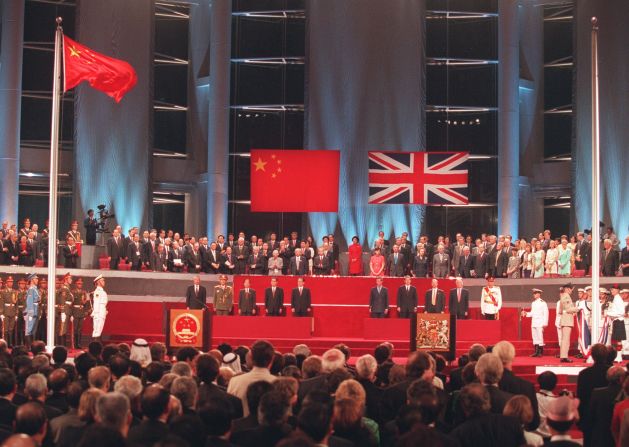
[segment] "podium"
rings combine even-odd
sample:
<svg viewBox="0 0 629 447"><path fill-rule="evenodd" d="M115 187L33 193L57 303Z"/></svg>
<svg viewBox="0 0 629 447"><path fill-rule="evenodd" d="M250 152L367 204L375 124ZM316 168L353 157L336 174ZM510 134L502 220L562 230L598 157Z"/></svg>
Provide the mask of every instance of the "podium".
<svg viewBox="0 0 629 447"><path fill-rule="evenodd" d="M411 318L410 327L410 351L428 351L441 354L449 360L454 360L456 353L456 316L448 313L416 313Z"/></svg>
<svg viewBox="0 0 629 447"><path fill-rule="evenodd" d="M208 311L199 309L192 309L178 308L164 305L164 318L166 338L166 344L168 350L184 347L193 347L205 351L209 351L210 341L210 319Z"/></svg>

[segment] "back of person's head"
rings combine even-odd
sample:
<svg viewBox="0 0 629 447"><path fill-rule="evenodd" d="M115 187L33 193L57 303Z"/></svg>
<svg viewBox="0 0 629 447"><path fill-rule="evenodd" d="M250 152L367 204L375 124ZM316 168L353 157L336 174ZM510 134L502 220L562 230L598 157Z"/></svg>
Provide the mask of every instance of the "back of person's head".
<svg viewBox="0 0 629 447"><path fill-rule="evenodd" d="M198 356L196 363L196 373L198 378L203 382L208 384L213 382L216 378L219 372L220 366L219 362L212 355L206 354L202 354Z"/></svg>
<svg viewBox="0 0 629 447"><path fill-rule="evenodd" d="M273 359L270 368L270 373L274 375L279 375L285 364L284 362L284 358L282 354L278 352L274 352Z"/></svg>
<svg viewBox="0 0 629 447"><path fill-rule="evenodd" d="M503 410L504 415L516 418L522 425L529 425L533 419L533 408L531 402L527 396L521 395L516 395L511 398L507 402Z"/></svg>
<svg viewBox="0 0 629 447"><path fill-rule="evenodd" d="M65 391L69 383L69 374L65 369L61 368L57 368L50 373L48 377L48 386L50 390L54 393L62 392Z"/></svg>
<svg viewBox="0 0 629 447"><path fill-rule="evenodd" d="M415 351L410 354L406 366L406 374L407 378L412 379L417 379L422 378L426 372L432 370L432 363L430 355L428 353L421 351Z"/></svg>
<svg viewBox="0 0 629 447"><path fill-rule="evenodd" d="M394 385L402 382L407 379L406 370L404 366L397 364L393 364L388 370L387 382L390 387Z"/></svg>
<svg viewBox="0 0 629 447"><path fill-rule="evenodd" d="M297 344L293 349L293 353L295 356L302 355L305 357L309 357L311 355L311 351L309 347L307 345L303 344Z"/></svg>
<svg viewBox="0 0 629 447"><path fill-rule="evenodd" d="M333 371L343 368L346 362L345 355L339 349L333 348L325 352L322 357L322 373L330 373Z"/></svg>
<svg viewBox="0 0 629 447"><path fill-rule="evenodd" d="M88 382L91 387L102 389L106 391L109 387L111 376L110 370L106 367L102 366L97 366L88 371Z"/></svg>
<svg viewBox="0 0 629 447"><path fill-rule="evenodd" d="M99 358L101 355L103 350L103 346L101 342L95 341L93 341L89 343L88 348L88 353L95 357L95 358Z"/></svg>
<svg viewBox="0 0 629 447"><path fill-rule="evenodd" d="M231 430L232 418L229 406L220 401L215 400L206 402L198 409L198 414L204 425L208 436L212 436L217 437L226 435Z"/></svg>
<svg viewBox="0 0 629 447"><path fill-rule="evenodd" d="M373 356L369 354L365 354L357 359L356 366L356 373L358 378L368 380L374 380L375 376L377 370L378 364L376 360Z"/></svg>
<svg viewBox="0 0 629 447"><path fill-rule="evenodd" d="M504 370L502 362L499 357L491 353L486 353L480 357L475 366L475 372L481 383L491 385L496 384L501 380Z"/></svg>
<svg viewBox="0 0 629 447"><path fill-rule="evenodd" d="M464 367L469 363L470 359L468 354L464 354L459 357L458 364L459 367L462 368Z"/></svg>
<svg viewBox="0 0 629 447"><path fill-rule="evenodd" d="M436 431L418 423L412 430L406 433L399 438L396 444L397 447L405 447L428 446L440 447L444 445L442 438L438 435Z"/></svg>
<svg viewBox="0 0 629 447"><path fill-rule="evenodd" d="M468 356L470 361L478 361L479 357L481 356L487 352L486 347L481 344L476 343L469 347Z"/></svg>
<svg viewBox="0 0 629 447"><path fill-rule="evenodd" d="M96 357L89 353L83 353L76 357L74 361L75 366L77 370L77 372L81 378L87 379L88 374L89 370L97 365Z"/></svg>
<svg viewBox="0 0 629 447"><path fill-rule="evenodd" d="M31 347L31 353L35 356L41 353L45 353L46 347L45 343L43 341L39 340L34 340L36 341L33 341L30 347Z"/></svg>
<svg viewBox="0 0 629 447"><path fill-rule="evenodd" d="M43 404L36 402L29 402L18 407L15 417L15 433L22 433L31 436L33 436L46 430L47 416Z"/></svg>
<svg viewBox="0 0 629 447"><path fill-rule="evenodd" d="M268 341L261 340L254 343L251 349L251 357L253 366L258 367L265 368L269 368L274 358L275 351L273 347Z"/></svg>
<svg viewBox="0 0 629 447"><path fill-rule="evenodd" d="M223 356L228 353L232 352L233 350L232 346L227 343L222 343L217 346L217 349L221 352Z"/></svg>
<svg viewBox="0 0 629 447"><path fill-rule="evenodd" d="M192 370L189 364L185 362L179 361L173 365L171 369L171 372L179 376L191 377L192 375Z"/></svg>
<svg viewBox="0 0 629 447"><path fill-rule="evenodd" d="M151 358L153 362L160 362L164 360L166 353L166 347L163 343L159 342L154 342L150 347Z"/></svg>
<svg viewBox="0 0 629 447"><path fill-rule="evenodd" d="M132 402L139 397L143 389L141 380L139 378L129 375L127 375L122 377L115 383L114 387L114 391L124 394L128 398L130 402Z"/></svg>
<svg viewBox="0 0 629 447"><path fill-rule="evenodd" d="M200 418L195 415L182 415L176 417L171 421L169 423L169 429L170 433L186 441L189 447L200 446L206 445L207 432L206 427Z"/></svg>
<svg viewBox="0 0 629 447"><path fill-rule="evenodd" d="M297 365L297 362L296 355L292 353L286 353L282 355L283 359L284 367L285 368L288 366L293 366Z"/></svg>
<svg viewBox="0 0 629 447"><path fill-rule="evenodd" d="M606 363L608 354L608 349L606 345L599 343L592 345L591 351L591 355L593 360L595 364L602 364Z"/></svg>
<svg viewBox="0 0 629 447"><path fill-rule="evenodd" d="M81 397L83 393L87 388L86 382L78 381L74 381L69 384L67 388L66 399L67 403L71 408L78 409L80 402Z"/></svg>
<svg viewBox="0 0 629 447"><path fill-rule="evenodd" d="M389 359L391 355L391 352L388 346L389 345L381 344L375 348L374 352L374 356L378 364L379 365Z"/></svg>
<svg viewBox="0 0 629 447"><path fill-rule="evenodd" d="M7 396L16 391L17 383L16 377L14 372L7 368L0 368L0 396Z"/></svg>
<svg viewBox="0 0 629 447"><path fill-rule="evenodd" d="M114 391L103 395L97 400L96 409L96 420L101 424L115 430L122 430L129 421L130 414L130 402L127 396L119 392Z"/></svg>
<svg viewBox="0 0 629 447"><path fill-rule="evenodd" d="M152 362L147 365L144 372L144 376L147 383L158 383L164 374L165 373L165 369L162 363L158 362Z"/></svg>
<svg viewBox="0 0 629 447"><path fill-rule="evenodd" d="M348 379L339 384L335 394L335 399L350 399L354 400L357 404L365 406L366 402L366 393L362 385L357 381L352 379Z"/></svg>
<svg viewBox="0 0 629 447"><path fill-rule="evenodd" d="M504 365L512 362L516 355L515 348L512 343L503 340L499 342L493 347L492 354L496 355L501 361Z"/></svg>
<svg viewBox="0 0 629 447"><path fill-rule="evenodd" d="M316 402L312 402L303 406L297 418L297 428L311 438L315 443L320 444L331 432L332 411L330 406Z"/></svg>
<svg viewBox="0 0 629 447"><path fill-rule="evenodd" d="M321 357L314 355L308 357L303 361L301 369L302 371L302 375L303 379L313 378L313 377L317 376L321 373L322 369L322 361Z"/></svg>
<svg viewBox="0 0 629 447"><path fill-rule="evenodd" d="M281 426L286 420L290 407L285 395L279 391L271 390L263 395L260 401L258 409L258 420L261 426Z"/></svg>
<svg viewBox="0 0 629 447"><path fill-rule="evenodd" d="M464 386L460 393L459 397L463 411L466 417L470 417L490 412L491 406L489 393L483 385L474 383Z"/></svg>
<svg viewBox="0 0 629 447"><path fill-rule="evenodd" d="M169 392L172 385L175 379L179 377L175 374L171 373L165 373L161 378L158 383L161 386Z"/></svg>
<svg viewBox="0 0 629 447"><path fill-rule="evenodd" d="M273 385L266 381L257 381L252 383L247 387L246 394L246 398L249 410L253 414L257 414L259 406L260 400L263 395L273 390Z"/></svg>
<svg viewBox="0 0 629 447"><path fill-rule="evenodd" d="M296 378L290 377L280 377L272 383L273 389L282 392L292 406L297 400L297 395L299 387L299 383Z"/></svg>
<svg viewBox="0 0 629 447"><path fill-rule="evenodd" d="M302 374L301 369L300 369L295 365L290 365L284 367L280 375L284 377L291 377L299 381L302 379Z"/></svg>
<svg viewBox="0 0 629 447"><path fill-rule="evenodd" d="M109 361L109 365L111 373L114 377L119 378L129 373L129 358L121 354L116 354L111 357Z"/></svg>
<svg viewBox="0 0 629 447"><path fill-rule="evenodd" d="M422 409L420 407L413 405L406 405L401 407L397 414L395 421L396 426L400 435L402 435L412 430L416 425L425 423L423 421Z"/></svg>
<svg viewBox="0 0 629 447"><path fill-rule="evenodd" d="M39 373L36 373L29 376L26 380L24 391L27 397L31 400L36 400L42 398L46 396L48 390L47 383L46 379L44 375Z"/></svg>
<svg viewBox="0 0 629 447"><path fill-rule="evenodd" d="M557 384L558 380L557 376L554 372L550 371L544 371L537 377L537 381L539 385L541 390L552 391L554 390Z"/></svg>
<svg viewBox="0 0 629 447"><path fill-rule="evenodd" d="M343 353L345 360L345 362L348 362L351 357L351 351L349 347L345 344L344 343L340 343L336 345L335 344L334 348L337 349Z"/></svg>
<svg viewBox="0 0 629 447"><path fill-rule="evenodd" d="M64 346L55 346L57 347L53 348L52 355L53 362L56 364L62 364L66 362L68 356L68 352L66 347Z"/></svg>
<svg viewBox="0 0 629 447"><path fill-rule="evenodd" d="M93 424L85 429L76 447L99 447L122 446L126 445L125 440L120 431L98 424Z"/></svg>
<svg viewBox="0 0 629 447"><path fill-rule="evenodd" d="M33 357L32 362L33 369L34 369L39 372L45 368L48 368L50 365L50 361L49 357L45 354L38 354Z"/></svg>
<svg viewBox="0 0 629 447"><path fill-rule="evenodd" d="M4 447L38 447L37 443L29 436L25 434L21 433L17 433L9 436L10 437L6 438L2 445Z"/></svg>
<svg viewBox="0 0 629 447"><path fill-rule="evenodd" d="M327 390L331 395L335 394L340 384L346 380L351 379L352 375L344 368L339 368L329 373L325 378L325 385Z"/></svg>
<svg viewBox="0 0 629 447"><path fill-rule="evenodd" d="M441 411L441 403L437 393L436 387L431 383L424 380L418 379L411 383L411 384L407 390L407 403L411 406L417 406L421 412L422 422L426 425L430 425L436 421Z"/></svg>
<svg viewBox="0 0 629 447"><path fill-rule="evenodd" d="M363 417L364 407L357 402L348 398L343 399L336 399L334 403L334 412L333 416L334 426L336 430L340 430L354 427L361 419Z"/></svg>
<svg viewBox="0 0 629 447"><path fill-rule="evenodd" d="M627 375L627 371L625 367L620 366L616 365L611 367L607 370L606 377L609 385L622 385Z"/></svg>
<svg viewBox="0 0 629 447"><path fill-rule="evenodd" d="M119 349L118 345L110 344L105 346L104 345L101 355L102 359L105 364L109 364L110 359L115 355L120 353L120 349Z"/></svg>
<svg viewBox="0 0 629 447"><path fill-rule="evenodd" d="M170 389L170 393L179 399L184 408L193 408L196 403L198 391L197 383L192 377L182 376L175 379L172 384Z"/></svg>
<svg viewBox="0 0 629 447"><path fill-rule="evenodd" d="M184 362L190 362L196 357L199 355L199 351L195 348L191 347L182 347L177 351L176 355L177 361Z"/></svg>
<svg viewBox="0 0 629 447"><path fill-rule="evenodd" d="M475 362L470 362L466 364L462 371L462 380L464 384L469 384L478 381L478 378L475 371L476 362L474 361Z"/></svg>
<svg viewBox="0 0 629 447"><path fill-rule="evenodd" d="M80 420L85 422L90 423L95 421L96 411L96 407L98 399L106 393L102 390L97 388L89 388L83 392L80 398L78 410L78 415Z"/></svg>
<svg viewBox="0 0 629 447"><path fill-rule="evenodd" d="M159 385L153 384L146 387L142 395L141 404L142 413L149 419L156 420L167 411L169 402L169 393L164 388Z"/></svg>

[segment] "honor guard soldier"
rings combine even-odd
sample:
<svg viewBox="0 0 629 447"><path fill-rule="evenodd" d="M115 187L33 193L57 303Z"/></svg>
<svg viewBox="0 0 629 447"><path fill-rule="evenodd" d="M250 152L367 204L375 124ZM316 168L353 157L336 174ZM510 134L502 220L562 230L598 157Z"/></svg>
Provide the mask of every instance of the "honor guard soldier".
<svg viewBox="0 0 629 447"><path fill-rule="evenodd" d="M544 329L548 324L549 312L547 304L541 297L543 291L534 287L532 290L533 295L533 299L530 312L522 311L521 316L524 317L531 318L531 327L532 339L535 351L530 357L542 357L543 353L544 341L543 335Z"/></svg>
<svg viewBox="0 0 629 447"><path fill-rule="evenodd" d="M226 285L227 279L227 275L220 275L219 280L220 284L214 287L214 306L217 315L229 315L232 309L233 305L233 291L232 287Z"/></svg>
<svg viewBox="0 0 629 447"><path fill-rule="evenodd" d="M573 288L573 284L569 283L561 287L559 308L560 316L561 337L560 350L560 361L563 363L573 363L568 357L570 343L570 338L572 329L574 326L574 319L575 315L578 311L572 300L571 295Z"/></svg>
<svg viewBox="0 0 629 447"><path fill-rule="evenodd" d="M71 290L72 284L72 277L70 273L66 273L63 278L63 281L59 289L56 294L56 311L60 309L60 322L58 334L60 338L60 344L69 347L70 345L69 341L66 336L68 333L69 320L71 315L73 302L74 298Z"/></svg>
<svg viewBox="0 0 629 447"><path fill-rule="evenodd" d="M500 310L502 306L502 299L500 286L494 286L494 278L490 276L487 279L487 285L482 289L481 300L481 312L486 320L494 320L498 319Z"/></svg>
<svg viewBox="0 0 629 447"><path fill-rule="evenodd" d="M14 280L12 276L8 276L6 280L4 289L2 289L3 313L3 336L11 347L15 344L15 327L17 312L17 290L13 289Z"/></svg>
<svg viewBox="0 0 629 447"><path fill-rule="evenodd" d="M25 317L24 312L26 307L26 303L27 283L26 278L21 278L18 282L18 288L16 316L16 345L24 345L25 323Z"/></svg>
<svg viewBox="0 0 629 447"><path fill-rule="evenodd" d="M48 301L47 278L43 276L39 281L38 287L39 287L40 300L39 311L39 319L36 332L34 335L37 340L46 340L47 322L47 307Z"/></svg>
<svg viewBox="0 0 629 447"><path fill-rule="evenodd" d="M93 319L93 331L92 336L95 341L101 341L102 333L106 319L108 298L104 288L105 284L105 280L102 275L98 275L94 280L94 284L96 288L93 293L93 309L91 315Z"/></svg>
<svg viewBox="0 0 629 447"><path fill-rule="evenodd" d="M73 343L75 349L81 349L81 341L82 329L85 317L91 313L91 304L88 293L83 288L83 282L82 278L78 278L75 282L75 287L72 291L73 301L71 316L73 331Z"/></svg>
<svg viewBox="0 0 629 447"><path fill-rule="evenodd" d="M28 277L29 287L26 294L26 307L24 312L25 322L25 343L27 347L30 347L33 341L33 336L36 330L38 321L40 298L38 287L37 287L39 279L36 274L32 274Z"/></svg>

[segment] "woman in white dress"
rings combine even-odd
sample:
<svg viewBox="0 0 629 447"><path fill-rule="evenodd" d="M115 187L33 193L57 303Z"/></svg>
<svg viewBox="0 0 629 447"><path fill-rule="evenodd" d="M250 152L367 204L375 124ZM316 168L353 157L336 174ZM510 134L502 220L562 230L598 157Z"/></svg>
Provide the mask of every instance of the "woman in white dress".
<svg viewBox="0 0 629 447"><path fill-rule="evenodd" d="M558 264L559 252L557 249L557 242L551 239L549 248L546 253L545 265L546 267L546 274L552 277L556 276L558 272Z"/></svg>

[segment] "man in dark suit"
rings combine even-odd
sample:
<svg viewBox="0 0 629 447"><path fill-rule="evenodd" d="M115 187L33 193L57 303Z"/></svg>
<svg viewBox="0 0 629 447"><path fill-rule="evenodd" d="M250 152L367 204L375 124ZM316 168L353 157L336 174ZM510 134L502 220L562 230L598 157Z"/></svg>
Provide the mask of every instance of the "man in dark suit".
<svg viewBox="0 0 629 447"><path fill-rule="evenodd" d="M292 290L291 299L291 308L294 316L300 317L304 317L308 316L311 309L311 296L310 289L304 287L304 277L299 277L297 283L297 287Z"/></svg>
<svg viewBox="0 0 629 447"><path fill-rule="evenodd" d="M300 276L305 275L307 271L307 262L305 257L302 253L300 248L296 248L294 252L296 254L290 260L290 264L289 271L291 275Z"/></svg>
<svg viewBox="0 0 629 447"><path fill-rule="evenodd" d="M243 286L239 293L238 308L238 314L244 316L249 316L256 315L256 291L250 287L250 280L245 278Z"/></svg>
<svg viewBox="0 0 629 447"><path fill-rule="evenodd" d="M220 368L220 364L216 358L208 354L201 354L196 359L196 374L201 383L198 389L198 403L200 408L205 402L212 401L223 402L230 410L232 419L237 419L243 417L243 409L241 399L228 393L223 389L214 383L219 372Z"/></svg>
<svg viewBox="0 0 629 447"><path fill-rule="evenodd" d="M152 253L150 267L152 271L157 272L163 272L167 271L168 254L165 249L165 244L158 244L156 252Z"/></svg>
<svg viewBox="0 0 629 447"><path fill-rule="evenodd" d="M235 263L234 274L244 274L246 270L247 263L249 258L249 248L245 244L244 238L239 237L236 245L232 248L233 255L236 259Z"/></svg>
<svg viewBox="0 0 629 447"><path fill-rule="evenodd" d="M200 285L200 278L198 275L193 278L193 284L187 288L186 295L186 307L189 309L206 309L206 288Z"/></svg>
<svg viewBox="0 0 629 447"><path fill-rule="evenodd" d="M504 373L504 369L502 362L498 356L492 353L487 353L482 355L476 363L475 370L477 376L480 382L487 390L490 396L491 408L492 413L502 414L506 404L513 394L502 390L498 387L500 381Z"/></svg>
<svg viewBox="0 0 629 447"><path fill-rule="evenodd" d="M136 234L131 242L127 245L127 249L126 256L127 260L131 265L131 270L137 271L141 271L141 249L139 239L139 235Z"/></svg>
<svg viewBox="0 0 629 447"><path fill-rule="evenodd" d="M332 263L330 267L333 269L337 268L339 258L340 250L338 243L334 242L334 235L330 234L329 236L328 234L328 239L329 251L331 251L331 257Z"/></svg>
<svg viewBox="0 0 629 447"><path fill-rule="evenodd" d="M509 257L504 251L502 242L498 242L495 249L490 256L489 263L490 272L490 276L497 278L506 277L507 274L508 258Z"/></svg>
<svg viewBox="0 0 629 447"><path fill-rule="evenodd" d="M455 315L457 319L467 319L468 315L469 305L469 290L464 288L463 287L463 282L461 278L456 278L456 287L450 290L449 295L449 311L451 315Z"/></svg>
<svg viewBox="0 0 629 447"><path fill-rule="evenodd" d="M225 249L225 253L222 256L221 261L220 272L226 274L230 275L234 273L236 266L236 260L234 254L233 256L232 247L228 245Z"/></svg>
<svg viewBox="0 0 629 447"><path fill-rule="evenodd" d="M611 446L615 445L610 429L615 405L619 397L622 393L623 383L627 375L625 367L619 366L611 366L607 372L608 386L599 388L596 388L592 391L586 420L581 421L581 426L591 434L591 446Z"/></svg>
<svg viewBox="0 0 629 447"><path fill-rule="evenodd" d="M199 245L196 241L191 249L187 251L186 257L187 271L190 273L200 273L202 266L202 258L199 249Z"/></svg>
<svg viewBox="0 0 629 447"><path fill-rule="evenodd" d="M87 216L84 220L84 227L86 231L86 245L95 245L96 241L98 222L94 215L94 209L88 209Z"/></svg>
<svg viewBox="0 0 629 447"><path fill-rule="evenodd" d="M623 276L629 276L629 235L626 239L626 246L622 249L621 253L621 257L620 261L623 274Z"/></svg>
<svg viewBox="0 0 629 447"><path fill-rule="evenodd" d="M400 277L404 275L406 263L404 259L404 255L400 252L399 247L396 243L393 247L393 252L389 255L387 265L388 263L389 276Z"/></svg>
<svg viewBox="0 0 629 447"><path fill-rule="evenodd" d="M615 276L618 270L619 266L619 257L618 252L613 249L612 243L610 239L605 239L604 244L604 250L601 257L602 275L605 276Z"/></svg>
<svg viewBox="0 0 629 447"><path fill-rule="evenodd" d="M17 406L12 403L12 399L17 389L17 383L15 374L11 369L5 368L0 368L0 427L12 430L16 412Z"/></svg>
<svg viewBox="0 0 629 447"><path fill-rule="evenodd" d="M248 260L249 272L247 272L251 275L260 275L264 273L265 258L260 255L260 251L258 246L254 246L252 250L252 254L250 255Z"/></svg>
<svg viewBox="0 0 629 447"><path fill-rule="evenodd" d="M169 270L173 272L181 272L183 269L184 261L184 257L183 250L176 241L173 241L171 248L169 252Z"/></svg>
<svg viewBox="0 0 629 447"><path fill-rule="evenodd" d="M217 242L212 242L209 247L205 254L204 265L204 271L207 273L211 273L216 274L219 272L221 260L220 256L220 251L217 246Z"/></svg>
<svg viewBox="0 0 629 447"><path fill-rule="evenodd" d="M329 262L328 257L324 255L323 248L319 246L318 250L318 254L314 257L313 262L313 275L324 275L328 274L329 270Z"/></svg>
<svg viewBox="0 0 629 447"><path fill-rule="evenodd" d="M371 318L384 318L388 313L389 302L388 295L388 289L382 285L383 283L383 278L379 276L376 280L376 286L371 289L370 296L370 302L369 306Z"/></svg>
<svg viewBox="0 0 629 447"><path fill-rule="evenodd" d="M468 246L464 246L462 252L461 256L459 258L459 264L457 270L458 274L463 278L471 278L472 276L471 271L474 270L474 257L470 253L470 249Z"/></svg>
<svg viewBox="0 0 629 447"><path fill-rule="evenodd" d="M411 277L407 274L404 279L404 285L400 286L397 293L397 310L400 318L410 318L414 312L415 314L418 303L418 296L416 288L411 283Z"/></svg>
<svg viewBox="0 0 629 447"><path fill-rule="evenodd" d="M112 238L109 239L107 243L107 253L109 262L109 266L110 270L117 270L120 259L124 256L123 247L123 242L118 230L114 229L112 234Z"/></svg>
<svg viewBox="0 0 629 447"><path fill-rule="evenodd" d="M67 237L66 244L63 248L62 252L65 260L64 265L67 268L78 268L78 264L79 256L75 241L73 238Z"/></svg>
<svg viewBox="0 0 629 447"><path fill-rule="evenodd" d="M473 266L472 277L477 278L484 278L488 275L489 269L489 257L485 250L484 246L480 245L478 248L478 253L473 258Z"/></svg>
<svg viewBox="0 0 629 447"><path fill-rule="evenodd" d="M143 446L151 446L163 439L169 434L169 429L167 424L169 403L170 398L168 392L161 385L153 384L145 388L141 396L141 407L144 420L139 424L130 429L127 438L130 445Z"/></svg>
<svg viewBox="0 0 629 447"><path fill-rule="evenodd" d="M607 360L609 353L607 346L597 343L592 346L591 350L591 354L594 364L591 366L580 371L577 378L577 384L576 397L580 399L579 406L579 413L580 417L579 426L583 432L584 436L584 445L589 445L592 434L591 428L588 424L590 417L590 399L594 389L604 387L608 385L607 376L607 371L609 367Z"/></svg>
<svg viewBox="0 0 629 447"><path fill-rule="evenodd" d="M271 286L265 289L265 300L266 316L281 316L283 313L283 308L284 292L282 288L278 287L278 282L276 277L271 277Z"/></svg>
<svg viewBox="0 0 629 447"><path fill-rule="evenodd" d="M424 311L427 313L443 313L445 310L445 294L443 290L438 288L438 279L433 279L431 283L433 287L425 292L425 302Z"/></svg>

